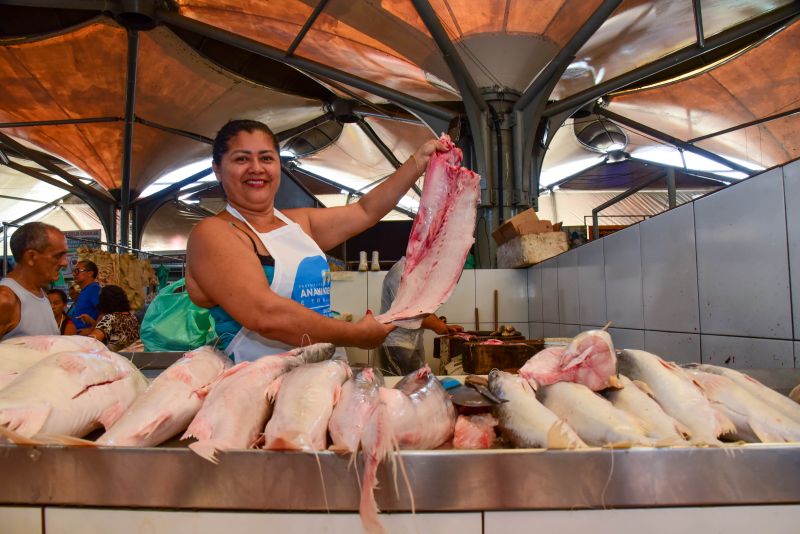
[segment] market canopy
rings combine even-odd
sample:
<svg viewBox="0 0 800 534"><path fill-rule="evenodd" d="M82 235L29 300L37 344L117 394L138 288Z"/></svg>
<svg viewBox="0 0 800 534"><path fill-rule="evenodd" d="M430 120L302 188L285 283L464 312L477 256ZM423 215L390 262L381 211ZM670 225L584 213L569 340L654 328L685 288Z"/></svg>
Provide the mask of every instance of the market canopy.
<svg viewBox="0 0 800 534"><path fill-rule="evenodd" d="M592 166L608 164L609 152L717 174L728 181L799 157L797 89L800 84L799 4L790 0L750 1L520 0L382 0L273 0L265 3L234 0L192 0L141 2L60 0L43 9L37 0L13 0L0 7L0 146L3 169L35 177L87 201L109 232L116 232L110 218L118 207L124 227L131 212L133 244L139 244L152 215L166 202L211 188L209 172L195 171L190 178L169 173L188 164L208 165L209 141L223 122L236 116L265 120L278 134L284 151L285 176L310 203L356 198L391 173L423 140L448 130L465 150L465 163L481 173L488 226L537 201L539 191ZM607 119L624 133L626 144L611 150L585 143L576 132L587 125L607 131ZM418 189L405 197L395 213L412 217L420 199ZM24 197L34 212L36 192L8 192L4 170L0 178L0 195ZM17 208L3 212L3 220L19 220ZM614 180L621 188L633 184L620 175ZM320 183L325 192L315 193L308 180ZM39 200L59 200L54 191Z"/></svg>

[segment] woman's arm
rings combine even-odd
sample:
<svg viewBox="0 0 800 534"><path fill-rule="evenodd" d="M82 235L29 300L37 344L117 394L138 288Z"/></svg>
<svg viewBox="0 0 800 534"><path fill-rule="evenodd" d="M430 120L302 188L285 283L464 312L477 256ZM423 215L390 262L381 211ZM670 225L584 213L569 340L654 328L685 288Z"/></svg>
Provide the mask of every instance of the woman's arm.
<svg viewBox="0 0 800 534"><path fill-rule="evenodd" d="M72 321L67 318L68 322L66 326L64 331L64 335L76 335L77 331L76 327Z"/></svg>
<svg viewBox="0 0 800 534"><path fill-rule="evenodd" d="M295 214L307 218L311 236L323 250L329 250L349 238L360 233L376 224L393 209L425 170L432 154L436 151L447 151L447 146L440 140L429 140L417 149L416 153L411 157L386 180L359 199L357 203L341 207L318 209L309 209L295 210Z"/></svg>
<svg viewBox="0 0 800 534"><path fill-rule="evenodd" d="M102 342L105 342L106 336L104 332L103 331L96 328L93 328L87 335L88 337L92 337Z"/></svg>
<svg viewBox="0 0 800 534"><path fill-rule="evenodd" d="M190 235L187 246L187 288L190 298L198 305L208 307L219 305L241 325L269 339L275 340L294 346L317 342L329 342L341 346L355 346L363 348L377 347L394 327L378 323L369 313L357 323L349 323L328 318L306 308L293 300L279 296L271 290L263 270L249 243L244 242L244 237L235 234L227 223L215 216L204 220L196 226Z"/></svg>

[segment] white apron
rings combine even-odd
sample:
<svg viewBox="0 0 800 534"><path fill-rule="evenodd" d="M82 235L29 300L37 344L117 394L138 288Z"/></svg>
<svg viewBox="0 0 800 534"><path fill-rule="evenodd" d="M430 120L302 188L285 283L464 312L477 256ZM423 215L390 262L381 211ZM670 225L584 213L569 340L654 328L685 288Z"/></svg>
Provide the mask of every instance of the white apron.
<svg viewBox="0 0 800 534"><path fill-rule="evenodd" d="M232 216L245 223L259 238L275 262L274 274L269 288L281 297L289 298L327 317L331 317L330 308L330 275L329 268L325 255L313 239L304 232L301 227L276 209L275 216L287 225L265 233L260 233L232 206L228 205L226 209ZM278 341L265 338L257 333L242 327L226 348L226 353L234 358L235 362L254 360L268 354L278 354L294 348Z"/></svg>

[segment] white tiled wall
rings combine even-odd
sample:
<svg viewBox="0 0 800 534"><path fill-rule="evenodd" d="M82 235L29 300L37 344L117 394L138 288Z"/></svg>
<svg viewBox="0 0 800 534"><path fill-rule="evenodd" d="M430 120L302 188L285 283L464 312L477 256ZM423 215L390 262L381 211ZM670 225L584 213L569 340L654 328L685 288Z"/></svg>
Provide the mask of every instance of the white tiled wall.
<svg viewBox="0 0 800 534"><path fill-rule="evenodd" d="M41 522L42 509L35 507L0 507L0 534L42 534L42 520Z"/></svg>
<svg viewBox="0 0 800 534"><path fill-rule="evenodd" d="M693 533L716 534L750 534L755 531L761 534L787 534L797 532L797 527L800 522L800 506L794 505L779 506L754 506L609 510L544 511L528 512L484 512L484 534L500 534L536 532L610 534L688 534Z"/></svg>
<svg viewBox="0 0 800 534"><path fill-rule="evenodd" d="M92 509L48 508L45 513L47 534L104 534L112 532L116 534L216 534L222 532L226 534L251 534L257 532L274 532L284 534L304 534L310 532L340 534L362 532L359 516L353 513L312 514L224 512L194 512ZM386 528L393 533L404 533L435 532L445 534L480 534L482 530L481 513L437 513L412 515L413 514L381 514L381 520Z"/></svg>
<svg viewBox="0 0 800 534"><path fill-rule="evenodd" d="M623 348L643 348L678 362L712 362L743 368L793 367L800 358L800 209L800 159L782 168L771 170L573 250L528 269L530 329L547 337L570 335L579 323L581 331L611 322L610 332L616 346ZM577 272L577 295L573 294L574 281L573 270ZM574 307L577 301L578 321L574 322Z"/></svg>

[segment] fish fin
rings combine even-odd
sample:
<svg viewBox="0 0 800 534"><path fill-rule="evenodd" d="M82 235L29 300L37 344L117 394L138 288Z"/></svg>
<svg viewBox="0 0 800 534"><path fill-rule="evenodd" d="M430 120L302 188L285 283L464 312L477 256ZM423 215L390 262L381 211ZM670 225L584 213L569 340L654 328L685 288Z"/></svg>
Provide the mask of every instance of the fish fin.
<svg viewBox="0 0 800 534"><path fill-rule="evenodd" d="M67 446L84 447L98 447L98 443L88 440L68 435L54 434L44 434L36 436L47 443L53 443Z"/></svg>
<svg viewBox="0 0 800 534"><path fill-rule="evenodd" d="M265 398L270 402L274 402L276 398L285 375L281 375L274 379L267 387L265 391Z"/></svg>
<svg viewBox="0 0 800 534"><path fill-rule="evenodd" d="M327 449L329 450L340 456L351 455L353 454L353 451L349 450L347 447L339 445L332 445Z"/></svg>
<svg viewBox="0 0 800 534"><path fill-rule="evenodd" d="M735 424L724 414L720 410L714 409L715 418L719 426L719 432L717 433L717 437L727 434L735 434L736 430Z"/></svg>
<svg viewBox="0 0 800 534"><path fill-rule="evenodd" d="M52 406L48 403L40 403L21 407L9 408L0 410L0 426L5 426L19 434L29 438L39 433L46 423L52 411Z"/></svg>
<svg viewBox="0 0 800 534"><path fill-rule="evenodd" d="M125 404L118 401L108 406L102 413L99 418L99 421L106 430L110 429L120 418L128 407L130 404Z"/></svg>
<svg viewBox="0 0 800 534"><path fill-rule="evenodd" d="M791 391L788 396L793 400L796 402L800 403L800 385L794 387Z"/></svg>
<svg viewBox="0 0 800 534"><path fill-rule="evenodd" d="M687 446L688 442L684 439L673 437L665 438L657 439L654 444L654 447L659 448L679 446Z"/></svg>
<svg viewBox="0 0 800 534"><path fill-rule="evenodd" d="M172 414L168 411L164 411L158 415L146 425L139 430L136 434L137 437L148 438L159 428L168 421L172 418Z"/></svg>
<svg viewBox="0 0 800 534"><path fill-rule="evenodd" d="M639 445L639 443L628 441L620 441L618 442L608 443L602 446L602 448L606 449L627 449Z"/></svg>
<svg viewBox="0 0 800 534"><path fill-rule="evenodd" d="M674 422L675 429L683 436L683 438L687 440L691 438L691 430L685 425L679 421L673 418Z"/></svg>
<svg viewBox="0 0 800 534"><path fill-rule="evenodd" d="M617 375L613 374L607 380L608 387L616 389L623 389L624 385Z"/></svg>
<svg viewBox="0 0 800 534"><path fill-rule="evenodd" d="M335 407L338 403L340 399L342 390L342 386L337 384L333 390L333 404L331 404Z"/></svg>
<svg viewBox="0 0 800 534"><path fill-rule="evenodd" d="M564 428L566 423L560 419L553 422L547 433L545 447L548 449L569 449L574 448L572 441Z"/></svg>
<svg viewBox="0 0 800 534"><path fill-rule="evenodd" d="M560 370L563 371L570 369L579 365L585 361L592 352L594 348L594 345L591 345L588 347L576 357L572 358L565 364L564 361L567 357L568 353L565 351L564 355L562 355L562 359L560 367Z"/></svg>
<svg viewBox="0 0 800 534"><path fill-rule="evenodd" d="M290 432L285 432L278 436L273 437L269 442L265 442L264 449L271 450L303 450L308 451L313 450L313 444L309 442L307 433L296 431L292 431Z"/></svg>
<svg viewBox="0 0 800 534"><path fill-rule="evenodd" d="M650 397L655 399L655 393L647 383L643 381L639 380L632 380L632 383L639 389Z"/></svg>
<svg viewBox="0 0 800 534"><path fill-rule="evenodd" d="M379 518L379 509L375 499L374 492L378 485L377 476L377 469L380 463L390 452L393 440L393 430L388 413L384 405L379 405L371 416L361 440L364 462L364 471L362 477L359 513L364 529L370 534L383 534L388 533Z"/></svg>
<svg viewBox="0 0 800 534"><path fill-rule="evenodd" d="M220 441L211 439L213 440L202 440L189 444L189 448L194 452L203 458L215 464L219 464L219 460L217 457L217 453L228 449L227 445L225 445Z"/></svg>
<svg viewBox="0 0 800 534"><path fill-rule="evenodd" d="M44 442L21 434L10 429L4 426L0 426L0 437L6 439L7 441L16 445L43 445Z"/></svg>

